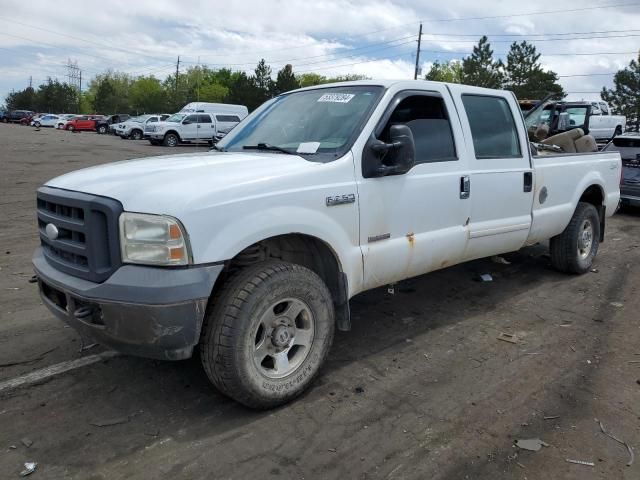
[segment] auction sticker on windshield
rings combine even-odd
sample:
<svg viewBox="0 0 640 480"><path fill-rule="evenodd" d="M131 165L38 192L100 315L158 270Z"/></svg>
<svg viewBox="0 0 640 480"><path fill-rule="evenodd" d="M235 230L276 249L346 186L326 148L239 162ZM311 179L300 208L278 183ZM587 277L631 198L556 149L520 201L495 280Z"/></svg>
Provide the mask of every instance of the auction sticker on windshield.
<svg viewBox="0 0 640 480"><path fill-rule="evenodd" d="M348 103L356 94L336 93L325 93L316 101L319 102L345 103Z"/></svg>

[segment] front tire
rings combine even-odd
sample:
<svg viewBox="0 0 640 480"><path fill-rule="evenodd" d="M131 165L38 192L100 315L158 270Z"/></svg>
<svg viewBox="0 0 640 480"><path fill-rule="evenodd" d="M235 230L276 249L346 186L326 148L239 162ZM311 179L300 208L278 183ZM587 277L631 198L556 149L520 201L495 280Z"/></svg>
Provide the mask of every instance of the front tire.
<svg viewBox="0 0 640 480"><path fill-rule="evenodd" d="M106 125L102 125L98 127L97 132L97 133L102 134L106 134L107 132L107 127Z"/></svg>
<svg viewBox="0 0 640 480"><path fill-rule="evenodd" d="M130 138L134 140L141 140L142 138L142 132L139 130L133 130L130 135Z"/></svg>
<svg viewBox="0 0 640 480"><path fill-rule="evenodd" d="M67 130L71 132L74 132L75 128L74 126L70 125L66 127L66 131Z"/></svg>
<svg viewBox="0 0 640 480"><path fill-rule="evenodd" d="M214 297L207 313L200 342L202 363L210 380L222 393L251 408L266 409L286 403L299 395L309 386L324 362L333 340L335 326L333 302L330 292L318 275L305 267L281 261L269 261L250 266L234 274Z"/></svg>
<svg viewBox="0 0 640 480"><path fill-rule="evenodd" d="M569 224L562 233L550 239L550 251L552 264L555 269L567 273L583 274L590 270L598 250L600 238L600 219L597 209L591 204L580 201Z"/></svg>
<svg viewBox="0 0 640 480"><path fill-rule="evenodd" d="M179 144L179 139L177 135L173 133L168 133L164 138L163 145L169 147L175 147Z"/></svg>

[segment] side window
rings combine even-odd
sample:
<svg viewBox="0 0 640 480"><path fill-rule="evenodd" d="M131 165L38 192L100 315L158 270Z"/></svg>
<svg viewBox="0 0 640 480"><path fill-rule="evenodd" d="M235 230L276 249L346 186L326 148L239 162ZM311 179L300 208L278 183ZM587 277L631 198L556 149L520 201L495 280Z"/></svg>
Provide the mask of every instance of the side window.
<svg viewBox="0 0 640 480"><path fill-rule="evenodd" d="M240 118L238 116L234 115L216 115L216 119L218 122L233 123L238 123L240 122Z"/></svg>
<svg viewBox="0 0 640 480"><path fill-rule="evenodd" d="M146 123L154 123L158 122L158 118L156 117L150 117L147 121Z"/></svg>
<svg viewBox="0 0 640 480"><path fill-rule="evenodd" d="M378 138L385 142L390 142L390 126L401 124L407 125L413 133L416 150L416 164L449 161L457 160L454 138L449 119L443 99L437 96L415 95L403 99L394 110Z"/></svg>
<svg viewBox="0 0 640 480"><path fill-rule="evenodd" d="M198 115L199 119L199 123L212 123L211 117L212 116L208 115L200 114L202 115Z"/></svg>
<svg viewBox="0 0 640 480"><path fill-rule="evenodd" d="M569 129L578 128L583 128L585 124L587 115L587 107L573 107L565 109L569 116Z"/></svg>
<svg viewBox="0 0 640 480"><path fill-rule="evenodd" d="M600 108L603 114L605 115L609 115L609 109L607 104L603 102L600 103Z"/></svg>
<svg viewBox="0 0 640 480"><path fill-rule="evenodd" d="M198 121L198 115L188 115L183 122L186 121L190 122L191 123L197 123Z"/></svg>
<svg viewBox="0 0 640 480"><path fill-rule="evenodd" d="M518 158L522 156L519 143L517 128L508 102L503 97L498 97L464 94L462 100L470 126L476 159L505 158Z"/></svg>

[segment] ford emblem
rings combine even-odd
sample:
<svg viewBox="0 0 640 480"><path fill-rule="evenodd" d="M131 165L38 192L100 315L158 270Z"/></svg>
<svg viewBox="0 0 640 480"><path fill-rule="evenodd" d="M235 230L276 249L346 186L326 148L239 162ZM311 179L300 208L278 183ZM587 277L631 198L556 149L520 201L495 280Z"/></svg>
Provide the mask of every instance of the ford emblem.
<svg viewBox="0 0 640 480"><path fill-rule="evenodd" d="M45 232L47 237L51 240L56 240L58 237L59 233L58 229L54 224L50 223L46 225Z"/></svg>

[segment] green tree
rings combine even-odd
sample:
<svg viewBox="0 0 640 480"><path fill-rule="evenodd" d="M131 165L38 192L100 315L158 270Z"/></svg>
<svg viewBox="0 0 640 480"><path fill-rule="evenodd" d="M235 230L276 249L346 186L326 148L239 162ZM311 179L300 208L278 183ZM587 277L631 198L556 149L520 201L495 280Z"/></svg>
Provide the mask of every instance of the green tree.
<svg viewBox="0 0 640 480"><path fill-rule="evenodd" d="M343 75L339 75L335 77L331 77L327 79L325 83L336 83L350 81L366 80L370 78L365 75L359 74L347 74Z"/></svg>
<svg viewBox="0 0 640 480"><path fill-rule="evenodd" d="M425 80L453 83L462 83L463 77L463 71L462 62L458 60L450 60L452 61L440 63L439 61L435 61L432 65L429 71L425 76Z"/></svg>
<svg viewBox="0 0 640 480"><path fill-rule="evenodd" d="M470 85L491 88L501 88L503 84L503 65L500 60L495 61L493 57L493 52L486 36L482 36L477 46L474 46L473 53L462 60L463 79L463 83Z"/></svg>
<svg viewBox="0 0 640 480"><path fill-rule="evenodd" d="M507 62L505 66L505 79L504 88L513 91L518 99L540 99L550 93L559 94L564 96L564 92L562 88L558 83L558 77L556 73L552 71L544 71L539 61L541 54L537 52L535 46L524 41L519 44L515 42L511 44L510 50L507 56Z"/></svg>
<svg viewBox="0 0 640 480"><path fill-rule="evenodd" d="M251 111L253 110L263 103L264 93L258 89L253 78L248 77L245 72L235 72L233 75L233 82L226 101L229 103L244 105Z"/></svg>
<svg viewBox="0 0 640 480"><path fill-rule="evenodd" d="M328 83L327 77L321 75L316 73L312 73L303 73L298 77L299 83L301 87L306 87L318 85Z"/></svg>
<svg viewBox="0 0 640 480"><path fill-rule="evenodd" d="M293 72L292 65L287 63L282 69L278 71L276 81L274 85L274 94L278 95L285 92L296 89L300 87L298 80Z"/></svg>
<svg viewBox="0 0 640 480"><path fill-rule="evenodd" d="M631 60L628 67L618 71L614 77L614 89L608 89L603 87L601 94L601 98L608 103L613 108L616 113L627 116L627 126L630 130L640 131L640 51L637 59Z"/></svg>
<svg viewBox="0 0 640 480"><path fill-rule="evenodd" d="M260 102L260 104L272 97L274 89L274 83L271 77L272 73L271 67L267 64L265 60L261 59L258 63L254 71L253 82L257 89Z"/></svg>
<svg viewBox="0 0 640 480"><path fill-rule="evenodd" d="M93 108L96 113L106 114L115 113L135 113L135 109L132 108L129 96L129 91L133 80L130 75L122 72L107 71L103 74L97 75L93 80L89 82L89 94L93 99Z"/></svg>
<svg viewBox="0 0 640 480"><path fill-rule="evenodd" d="M8 94L5 100L6 105L7 109L12 110L18 109L31 110L35 110L35 91L32 87L28 87L23 90L18 91L14 91Z"/></svg>
<svg viewBox="0 0 640 480"><path fill-rule="evenodd" d="M129 97L131 108L137 113L159 113L164 111L167 107L167 97L161 82L153 76L146 77L142 76L135 79L131 84L129 91Z"/></svg>

